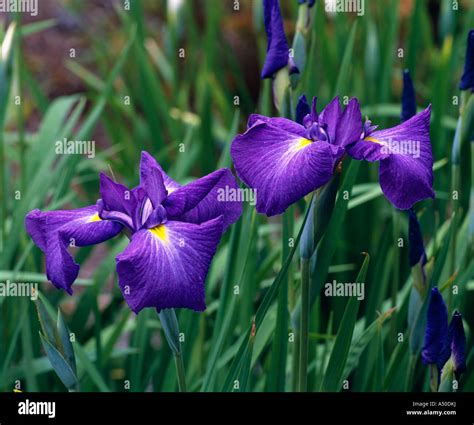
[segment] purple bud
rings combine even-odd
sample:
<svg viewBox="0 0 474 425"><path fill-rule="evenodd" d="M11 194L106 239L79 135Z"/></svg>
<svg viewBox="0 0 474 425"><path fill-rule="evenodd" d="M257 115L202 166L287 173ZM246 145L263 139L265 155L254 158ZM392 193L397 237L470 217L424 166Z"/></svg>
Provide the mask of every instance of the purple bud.
<svg viewBox="0 0 474 425"><path fill-rule="evenodd" d="M464 72L461 78L459 87L461 90L474 89L474 30L470 30L468 34L467 41L466 54L464 68Z"/></svg>

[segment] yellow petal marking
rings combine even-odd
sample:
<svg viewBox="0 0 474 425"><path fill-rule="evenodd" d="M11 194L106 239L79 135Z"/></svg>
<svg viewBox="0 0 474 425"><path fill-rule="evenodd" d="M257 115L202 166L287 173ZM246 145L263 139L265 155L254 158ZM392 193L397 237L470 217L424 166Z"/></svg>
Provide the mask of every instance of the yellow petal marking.
<svg viewBox="0 0 474 425"><path fill-rule="evenodd" d="M367 137L363 140L366 141L376 143L382 145L384 144L379 140L375 138L368 136L370 137Z"/></svg>
<svg viewBox="0 0 474 425"><path fill-rule="evenodd" d="M159 238L162 242L167 243L168 239L167 236L167 232L165 226L162 224L149 229L149 230L153 235Z"/></svg>
<svg viewBox="0 0 474 425"><path fill-rule="evenodd" d="M298 151L304 148L312 143L312 141L308 139L302 137L297 140L296 149L296 151Z"/></svg>
<svg viewBox="0 0 474 425"><path fill-rule="evenodd" d="M90 219L89 222L96 222L101 221L101 219L98 214L93 215Z"/></svg>

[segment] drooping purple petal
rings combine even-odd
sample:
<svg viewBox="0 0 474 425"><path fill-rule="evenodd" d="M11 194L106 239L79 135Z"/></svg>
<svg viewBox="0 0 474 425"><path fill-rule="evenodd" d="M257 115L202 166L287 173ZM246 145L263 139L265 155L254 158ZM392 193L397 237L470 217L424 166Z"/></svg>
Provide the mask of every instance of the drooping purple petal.
<svg viewBox="0 0 474 425"><path fill-rule="evenodd" d="M417 202L429 198L434 198L433 181L433 160L429 134L429 127L431 106L402 124L389 129L373 132L370 137L384 144L383 150L389 153L388 157L383 159L380 164L379 177L381 188L385 195L395 207L405 210L410 208Z"/></svg>
<svg viewBox="0 0 474 425"><path fill-rule="evenodd" d="M281 14L279 0L264 0L263 6L264 10L264 21L268 44L266 57L261 76L263 78L270 78L281 69L288 65L289 59L289 47L284 30L283 20Z"/></svg>
<svg viewBox="0 0 474 425"><path fill-rule="evenodd" d="M349 102L341 116L336 128L336 135L335 139L332 139L332 143L345 147L350 144L359 140L362 129L363 131L362 118L359 103L356 98L352 98Z"/></svg>
<svg viewBox="0 0 474 425"><path fill-rule="evenodd" d="M465 61L464 68L464 72L461 79L459 87L461 90L474 89L474 30L470 30L468 34L467 41Z"/></svg>
<svg viewBox="0 0 474 425"><path fill-rule="evenodd" d="M312 142L298 134L292 133L264 122L260 122L249 129L242 135L238 135L234 140L231 147L231 154L239 177L250 187L256 190L257 200L256 210L270 216L282 213L288 206L329 181L336 165L344 153L344 149L325 142Z"/></svg>
<svg viewBox="0 0 474 425"><path fill-rule="evenodd" d="M96 205L74 210L42 212L38 210L34 210L27 214L25 221L25 228L35 243L46 255L46 270L48 278L57 288L65 289L68 293L72 293L71 286L79 273L79 265L75 263L67 248L73 246L79 247L97 244L116 236L123 228L121 224L111 221L104 221L99 218Z"/></svg>
<svg viewBox="0 0 474 425"><path fill-rule="evenodd" d="M188 308L202 312L205 308L205 281L211 261L214 255L222 233L223 217L219 217L199 225L174 221L170 221L153 229L147 230L143 229L133 235L129 246L116 258L119 281L119 285L126 300L131 309L136 313L146 307L154 307L159 310L169 308Z"/></svg>
<svg viewBox="0 0 474 425"><path fill-rule="evenodd" d="M412 208L409 211L409 262L411 268L420 262L423 266L426 262L426 256L421 228L415 212Z"/></svg>
<svg viewBox="0 0 474 425"><path fill-rule="evenodd" d="M403 75L403 82L402 103L401 118L401 122L404 122L413 117L416 113L416 101L415 92L412 80L410 74L408 70L404 70Z"/></svg>
<svg viewBox="0 0 474 425"><path fill-rule="evenodd" d="M456 311L453 315L450 325L449 330L451 341L451 345L452 357L454 366L454 370L457 375L465 372L466 368L466 338L462 319L462 315Z"/></svg>
<svg viewBox="0 0 474 425"><path fill-rule="evenodd" d="M446 348L448 345L448 314L446 305L442 296L437 288L433 288L431 292L427 316L427 320L424 343L422 350L422 358L425 364L436 364L440 370L441 369L449 357L449 353L446 358Z"/></svg>
<svg viewBox="0 0 474 425"><path fill-rule="evenodd" d="M219 216L223 216L223 230L225 231L229 225L235 222L240 216L242 212L242 201L237 197L239 188L236 180L231 171L227 168L223 168L184 186L171 193L164 203L168 215L168 219L188 222L198 224L208 221ZM234 194L234 197L226 196L228 194Z"/></svg>

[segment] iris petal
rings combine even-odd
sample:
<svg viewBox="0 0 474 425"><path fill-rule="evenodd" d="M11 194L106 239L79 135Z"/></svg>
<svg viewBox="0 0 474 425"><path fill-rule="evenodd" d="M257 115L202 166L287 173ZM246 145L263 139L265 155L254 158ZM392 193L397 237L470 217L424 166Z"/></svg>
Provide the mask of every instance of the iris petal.
<svg viewBox="0 0 474 425"><path fill-rule="evenodd" d="M242 202L238 199L233 200L224 198L226 193L237 193L238 187L236 180L229 169L223 168L197 180L179 188L168 197L164 203L169 219L182 221L199 224L223 215L223 231L240 217L242 210Z"/></svg>
<svg viewBox="0 0 474 425"><path fill-rule="evenodd" d="M171 193L180 187L181 185L179 184L166 174L158 162L146 151L142 151L141 155L140 170L140 176L150 173L150 170L156 169L159 170L162 176L165 187L168 193Z"/></svg>
<svg viewBox="0 0 474 425"><path fill-rule="evenodd" d="M405 210L411 208L416 202L429 198L434 198L433 181L433 161L429 130L431 105L425 110L399 125L391 128L372 132L361 141L349 145L347 150L352 157L359 160L363 159L369 161L380 161L379 176L380 185L384 194L395 207Z"/></svg>
<svg viewBox="0 0 474 425"><path fill-rule="evenodd" d="M109 211L116 211L124 213L131 216L136 206L135 199L131 191L124 185L115 182L103 173L100 173L100 192L104 208Z"/></svg>
<svg viewBox="0 0 474 425"><path fill-rule="evenodd" d="M266 123L274 127L282 129L290 133L296 134L302 137L305 137L307 133L306 128L298 123L286 118L276 117L267 117L262 115L256 114L251 114L248 120L247 128L253 127L255 125L259 123Z"/></svg>
<svg viewBox="0 0 474 425"><path fill-rule="evenodd" d="M343 148L324 142L302 143L306 140L299 135L274 126L268 121L259 123L248 129L246 133L235 138L231 147L231 153L238 175L247 185L256 190L257 200L256 210L269 216L282 213L287 207L309 193L328 182L333 174L335 166L345 152Z"/></svg>
<svg viewBox="0 0 474 425"><path fill-rule="evenodd" d="M323 110L319 116L319 123L326 126L326 130L332 144L336 139L336 134L338 127L339 121L341 118L342 112L339 100L339 96L337 96L331 100L331 101Z"/></svg>
<svg viewBox="0 0 474 425"><path fill-rule="evenodd" d="M337 131L335 140L333 138L335 144L344 147L354 142L359 140L361 132L363 128L362 119L359 103L354 97L349 102L341 116L340 120L336 127Z"/></svg>
<svg viewBox="0 0 474 425"><path fill-rule="evenodd" d="M38 210L34 210L27 214L25 221L25 228L37 245L46 254L46 269L48 278L56 287L64 289L68 292L72 292L71 287L79 272L79 265L75 263L68 251L68 246L75 246L79 247L93 245L107 240L117 235L124 228L117 222L100 220L96 205L74 210L42 212Z"/></svg>
<svg viewBox="0 0 474 425"><path fill-rule="evenodd" d="M205 281L211 261L214 255L222 233L223 219L219 217L199 225L174 221L170 221L151 230L141 230L133 235L129 246L116 259L120 288L130 308L137 313L145 307L154 307L159 310L169 308L188 308L202 312L205 308Z"/></svg>
<svg viewBox="0 0 474 425"><path fill-rule="evenodd" d="M164 182L163 172L154 159L148 154L142 153L140 165L140 184L145 190L145 191L155 208L159 206L167 196L167 191Z"/></svg>

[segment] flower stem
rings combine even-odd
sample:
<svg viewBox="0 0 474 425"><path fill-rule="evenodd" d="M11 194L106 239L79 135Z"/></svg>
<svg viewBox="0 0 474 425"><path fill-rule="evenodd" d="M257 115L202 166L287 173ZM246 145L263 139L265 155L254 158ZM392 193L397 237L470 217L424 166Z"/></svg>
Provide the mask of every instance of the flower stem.
<svg viewBox="0 0 474 425"><path fill-rule="evenodd" d="M393 265L392 278L391 297L391 301L392 307L396 307L397 303L397 298L399 286L400 255L400 249L398 245L398 240L400 236L400 218L397 210L393 209L392 212L393 230L394 250ZM393 313L391 323L392 349L395 345L397 330L397 317L396 312Z"/></svg>
<svg viewBox="0 0 474 425"><path fill-rule="evenodd" d="M451 224L452 228L451 230L450 253L450 276L454 275L456 268L456 251L457 239L458 207L459 203L458 198L454 200L454 196L455 190L457 193L457 197L459 197L460 177L460 165L456 163L453 163L452 168L452 180L451 184L452 188L451 192L452 200L452 220ZM452 304L453 303L452 296L452 291L453 290L449 289L448 294L448 314L451 315L453 307Z"/></svg>
<svg viewBox="0 0 474 425"><path fill-rule="evenodd" d="M301 302L302 308L300 320L300 339L299 362L299 392L307 392L307 379L308 357L309 326L310 304L310 286L309 263L309 259L302 258L301 263Z"/></svg>
<svg viewBox="0 0 474 425"><path fill-rule="evenodd" d="M439 382L439 378L438 380L439 375L437 365L431 363L430 368L430 387L432 392L438 392Z"/></svg>
<svg viewBox="0 0 474 425"><path fill-rule="evenodd" d="M175 366L176 368L178 383L179 392L186 392L186 383L184 366L183 359L181 353L174 353Z"/></svg>

